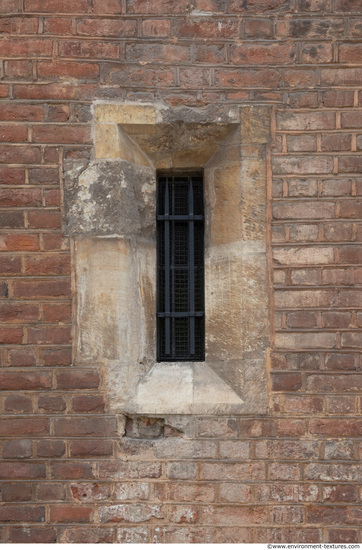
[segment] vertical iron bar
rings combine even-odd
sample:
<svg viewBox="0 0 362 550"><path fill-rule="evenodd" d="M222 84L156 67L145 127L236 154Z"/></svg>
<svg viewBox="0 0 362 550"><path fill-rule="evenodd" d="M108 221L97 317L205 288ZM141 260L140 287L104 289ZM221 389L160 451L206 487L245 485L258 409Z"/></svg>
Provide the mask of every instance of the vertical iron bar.
<svg viewBox="0 0 362 550"><path fill-rule="evenodd" d="M194 285L194 222L192 218L189 221L189 312L191 315L189 319L189 327L190 349L190 355L195 355L195 319L194 315L195 307L195 298L194 294L195 290ZM193 216L194 211L193 196L193 186L192 179L190 176L189 187L189 215Z"/></svg>
<svg viewBox="0 0 362 550"><path fill-rule="evenodd" d="M166 217L165 222L165 310L166 314L170 313L170 232L169 221ZM165 354L169 355L171 351L170 348L170 316L166 315L165 320ZM166 176L166 181L164 211L164 215L167 216L169 215L169 180Z"/></svg>

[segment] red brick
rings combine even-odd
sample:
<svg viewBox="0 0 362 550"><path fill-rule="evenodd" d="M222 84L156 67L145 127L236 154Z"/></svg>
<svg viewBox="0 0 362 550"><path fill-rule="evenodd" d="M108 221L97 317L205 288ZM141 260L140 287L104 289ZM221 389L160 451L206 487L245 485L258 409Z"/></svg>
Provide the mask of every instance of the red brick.
<svg viewBox="0 0 362 550"><path fill-rule="evenodd" d="M43 312L44 310L44 321L48 323L67 322L71 321L71 306L68 304L54 304L50 305L44 305Z"/></svg>
<svg viewBox="0 0 362 550"><path fill-rule="evenodd" d="M354 12L359 13L360 10L358 5L353 1L355 0L336 0L334 7L335 11L348 12Z"/></svg>
<svg viewBox="0 0 362 550"><path fill-rule="evenodd" d="M60 234L49 233L43 235L43 242L44 250L48 251L65 250L69 250L69 239L65 238Z"/></svg>
<svg viewBox="0 0 362 550"><path fill-rule="evenodd" d="M55 34L63 36L65 35L69 35L73 34L73 27L71 18L57 17L49 17L44 19L44 34Z"/></svg>
<svg viewBox="0 0 362 550"><path fill-rule="evenodd" d="M42 126L38 125L33 127L33 141L39 143L91 143L90 131L89 127L79 126L51 125Z"/></svg>
<svg viewBox="0 0 362 550"><path fill-rule="evenodd" d="M354 354L333 353L331 354L327 354L325 358L325 370L356 370L356 362Z"/></svg>
<svg viewBox="0 0 362 550"><path fill-rule="evenodd" d="M142 0L127 0L127 13L157 14L176 13L180 13L187 12L188 6L187 0L181 0L176 3L172 0L148 0L146 3Z"/></svg>
<svg viewBox="0 0 362 550"><path fill-rule="evenodd" d="M65 344L70 343L71 339L71 332L69 327L53 326L46 326L42 327L28 327L28 343L33 344Z"/></svg>
<svg viewBox="0 0 362 550"><path fill-rule="evenodd" d="M218 63L226 63L225 54L225 49L224 45L196 45L195 61L201 63L213 64Z"/></svg>
<svg viewBox="0 0 362 550"><path fill-rule="evenodd" d="M27 412L32 411L33 408L31 399L23 395L15 394L5 398L4 403L4 410L6 411L23 412Z"/></svg>
<svg viewBox="0 0 362 550"><path fill-rule="evenodd" d="M279 203L275 201L273 208L273 217L276 219L316 219L335 218L335 205L330 202L325 202L318 200L318 202L311 202L305 201L302 203L298 202L288 202L284 201Z"/></svg>
<svg viewBox="0 0 362 550"><path fill-rule="evenodd" d="M104 14L117 14L121 13L121 0L93 0L93 9L94 13L99 14L97 13Z"/></svg>
<svg viewBox="0 0 362 550"><path fill-rule="evenodd" d="M19 5L17 0L3 0L3 1L0 6L0 13L17 13L19 10Z"/></svg>
<svg viewBox="0 0 362 550"><path fill-rule="evenodd" d="M211 462L202 464L201 471L201 479L208 480L220 480L243 481L261 480L265 479L265 467L263 463L256 462L252 463L213 463Z"/></svg>
<svg viewBox="0 0 362 550"><path fill-rule="evenodd" d="M304 38L317 37L315 38L326 37L334 37L343 35L345 27L343 19L331 18L332 19L323 18L323 20L317 18L315 19L300 18L290 19L285 18L285 19L278 22L277 28L277 32L281 37Z"/></svg>
<svg viewBox="0 0 362 550"><path fill-rule="evenodd" d="M64 532L64 540L68 543L83 543L110 543L114 542L114 534L112 528L93 528L89 526L85 528L77 527L67 527Z"/></svg>
<svg viewBox="0 0 362 550"><path fill-rule="evenodd" d="M18 256L4 256L0 258L0 274L5 275L13 275L20 274L21 272L21 258Z"/></svg>
<svg viewBox="0 0 362 550"><path fill-rule="evenodd" d="M17 505L19 506L6 505L0 506L0 521L5 522L41 522L45 521L45 507L41 506Z"/></svg>
<svg viewBox="0 0 362 550"><path fill-rule="evenodd" d="M57 254L52 256L34 256L26 259L26 273L29 275L44 275L48 274L55 275L62 275L70 273L70 259L69 255L61 255ZM48 310L49 312L49 305Z"/></svg>
<svg viewBox="0 0 362 550"><path fill-rule="evenodd" d="M34 184L39 184L54 185L58 184L59 180L59 168L48 168L38 167L29 169L29 183ZM48 113L48 119L56 109L55 113L59 113L59 111L64 114L64 109L57 106L49 106ZM66 110L67 113L67 107Z"/></svg>
<svg viewBox="0 0 362 550"><path fill-rule="evenodd" d="M20 328L0 328L0 344L21 344L23 339L23 330Z"/></svg>
<svg viewBox="0 0 362 550"><path fill-rule="evenodd" d="M0 434L3 435L11 435L11 436L35 434L42 435L47 435L49 432L49 421L44 418L30 418L28 417L22 418L5 418L0 421Z"/></svg>
<svg viewBox="0 0 362 550"><path fill-rule="evenodd" d="M8 484L3 484L1 487L1 492L3 502L27 501L32 500L32 487L30 484L22 483L10 483Z"/></svg>
<svg viewBox="0 0 362 550"><path fill-rule="evenodd" d="M356 487L353 486L344 485L340 486L324 486L323 491L323 500L327 502L353 502L357 500L357 492Z"/></svg>
<svg viewBox="0 0 362 550"><path fill-rule="evenodd" d="M0 224L1 228L5 228L22 229L24 228L24 215L22 211L8 211L6 212L0 212ZM1 197L1 192L0 195Z"/></svg>
<svg viewBox="0 0 362 550"><path fill-rule="evenodd" d="M296 373L296 374L285 373L281 374L276 374L272 374L272 389L275 391L294 391L300 389L302 384L301 375Z"/></svg>
<svg viewBox="0 0 362 550"><path fill-rule="evenodd" d="M212 543L217 539L218 535L221 531L221 526L216 529L191 525L184 526L178 525L175 527L156 527L154 531L154 536L152 540L156 543L169 543L189 544L200 543L198 544ZM149 541L147 530L138 528L123 528L118 530L118 542L123 543L144 543ZM231 527L236 540L231 540L231 542L238 542L251 541L250 537L246 538L245 528L236 528L237 532L235 534L235 528ZM223 540L227 540L225 535L221 535Z"/></svg>
<svg viewBox="0 0 362 550"><path fill-rule="evenodd" d="M158 19L149 19L142 21L142 32L143 36L148 37L169 37L171 30L171 24L170 20Z"/></svg>
<svg viewBox="0 0 362 550"><path fill-rule="evenodd" d="M61 204L61 197L60 190L58 189L54 189L52 190L45 190L44 192L45 206L60 206Z"/></svg>
<svg viewBox="0 0 362 550"><path fill-rule="evenodd" d="M37 206L41 205L41 189L33 189L29 190L23 189L12 189L9 188L0 190L0 206L8 206L12 207L17 206Z"/></svg>
<svg viewBox="0 0 362 550"><path fill-rule="evenodd" d="M286 130L312 130L335 129L335 117L334 113L328 112L312 112L295 113L285 112L279 112L277 116L277 124L279 129Z"/></svg>
<svg viewBox="0 0 362 550"><path fill-rule="evenodd" d="M361 68L342 68L334 69L330 68L321 69L321 86L359 86L360 82L361 82L362 70Z"/></svg>
<svg viewBox="0 0 362 550"><path fill-rule="evenodd" d="M316 136L305 134L303 135L295 135L287 136L287 150L293 152L304 152L304 151L308 152L317 151Z"/></svg>
<svg viewBox="0 0 362 550"><path fill-rule="evenodd" d="M41 148L32 146L26 147L27 146L22 146L0 145L0 162L4 163L15 164L27 164L40 163L42 159L42 153Z"/></svg>
<svg viewBox="0 0 362 550"><path fill-rule="evenodd" d="M292 63L295 58L296 54L294 45L284 44L260 44L256 45L231 45L229 49L230 60L231 64L238 64L263 65L288 64Z"/></svg>
<svg viewBox="0 0 362 550"><path fill-rule="evenodd" d="M318 96L316 92L293 92L289 94L290 106L296 108L312 108L318 106Z"/></svg>
<svg viewBox="0 0 362 550"><path fill-rule="evenodd" d="M305 425L303 420L298 420L283 419L276 421L275 426L276 426L275 430L277 435L281 436L285 436L298 437L305 435Z"/></svg>
<svg viewBox="0 0 362 550"><path fill-rule="evenodd" d="M345 544L358 542L358 535L357 530L349 529L330 529L328 539L329 543Z"/></svg>
<svg viewBox="0 0 362 550"><path fill-rule="evenodd" d="M342 269L333 269L323 270L322 275L322 284L333 285L337 285L341 284L344 285L348 285L352 284L353 280L353 273L350 269L346 269L340 268Z"/></svg>
<svg viewBox="0 0 362 550"><path fill-rule="evenodd" d="M24 12L59 13L89 13L91 10L91 6L88 0L25 0L24 7Z"/></svg>
<svg viewBox="0 0 362 550"><path fill-rule="evenodd" d="M337 396L333 397L328 397L327 401L328 403L328 410L330 414L354 414L356 411L356 400L355 396Z"/></svg>
<svg viewBox="0 0 362 550"><path fill-rule="evenodd" d="M100 383L100 379L99 375L96 371L92 371L81 369L74 369L58 373L57 378L57 389L97 389Z"/></svg>
<svg viewBox="0 0 362 550"><path fill-rule="evenodd" d="M0 142L12 142L19 143L28 141L28 131L27 126L23 125L6 125L2 124L0 127Z"/></svg>
<svg viewBox="0 0 362 550"><path fill-rule="evenodd" d="M66 410L66 404L62 396L58 395L53 395L43 395L39 396L38 401L38 407L41 412L45 411L46 412L60 412Z"/></svg>
<svg viewBox="0 0 362 550"><path fill-rule="evenodd" d="M20 544L25 543L56 543L56 533L53 527L42 527L38 528L26 527L15 527L9 529L9 539L12 543L16 543Z"/></svg>
<svg viewBox="0 0 362 550"><path fill-rule="evenodd" d="M88 507L84 507L67 505L50 505L50 521L56 523L88 523L90 520L92 512L92 508Z"/></svg>
<svg viewBox="0 0 362 550"><path fill-rule="evenodd" d="M274 33L273 24L272 20L268 19L262 19L246 19L244 23L244 28L245 36L252 38L273 38Z"/></svg>
<svg viewBox="0 0 362 550"><path fill-rule="evenodd" d="M136 21L130 19L126 20L118 19L89 19L83 18L77 22L77 32L79 35L90 36L113 36L118 39L121 37L131 37L136 35Z"/></svg>
<svg viewBox="0 0 362 550"><path fill-rule="evenodd" d="M0 184L8 184L12 185L24 184L25 180L25 174L23 168L17 168L5 166L0 166ZM1 104L0 106L0 114L1 112Z"/></svg>
<svg viewBox="0 0 362 550"><path fill-rule="evenodd" d="M119 59L120 55L119 45L111 43L84 41L61 41L59 49L59 53L60 57L87 58L98 59L96 58L105 59Z"/></svg>
<svg viewBox="0 0 362 550"><path fill-rule="evenodd" d="M349 90L329 90L324 92L323 93L323 105L326 107L352 107L354 104L354 95L353 91Z"/></svg>
<svg viewBox="0 0 362 550"><path fill-rule="evenodd" d="M117 460L114 460L110 462L105 461L99 463L99 479L114 480L132 479L155 478L161 478L162 468L161 463L155 462L129 462Z"/></svg>
<svg viewBox="0 0 362 550"><path fill-rule="evenodd" d="M33 72L33 64L31 61L17 60L13 60L5 62L5 67L4 74L7 79L16 80L32 80Z"/></svg>
<svg viewBox="0 0 362 550"><path fill-rule="evenodd" d="M70 366L72 362L72 352L71 347L67 348L61 347L63 348L54 348L46 349L42 348L41 352L43 360L41 364L48 366Z"/></svg>
<svg viewBox="0 0 362 550"><path fill-rule="evenodd" d="M32 441L28 440L16 439L18 440L3 441L3 458L16 458L20 459L27 458L31 458L32 454Z"/></svg>
<svg viewBox="0 0 362 550"><path fill-rule="evenodd" d="M16 34L36 34L38 29L38 20L39 19L35 18L8 17L0 20L0 33L9 34L13 35Z"/></svg>
<svg viewBox="0 0 362 550"><path fill-rule="evenodd" d="M347 178L341 178L339 179L323 180L322 185L323 185L322 192L322 196L346 196L351 194L351 189L352 183L351 179Z"/></svg>
<svg viewBox="0 0 362 550"><path fill-rule="evenodd" d="M351 323L351 314L347 312L322 312L322 318L323 326L327 328L348 328Z"/></svg>
<svg viewBox="0 0 362 550"><path fill-rule="evenodd" d="M136 62L143 61L153 63L164 63L162 64L190 62L191 56L190 48L188 46L184 46L169 44L160 44L138 43L126 46L126 59L131 62Z"/></svg>
<svg viewBox="0 0 362 550"><path fill-rule="evenodd" d="M70 294L70 283L67 281L63 281L41 281L37 282L27 281L14 283L14 297L21 298L37 298L68 297Z"/></svg>
<svg viewBox="0 0 362 550"><path fill-rule="evenodd" d="M71 442L70 449L70 457L82 457L89 456L104 457L111 456L113 452L113 442L109 440L80 440Z"/></svg>
<svg viewBox="0 0 362 550"><path fill-rule="evenodd" d="M23 39L7 38L0 43L0 55L4 57L12 56L17 57L23 56L32 57L42 57L51 56L52 52L53 44L52 40L42 39L38 39L32 38L31 40L22 38Z"/></svg>
<svg viewBox="0 0 362 550"><path fill-rule="evenodd" d="M276 86L279 80L279 73L274 69L237 69L239 70L231 69L215 69L215 82L216 86L228 88L243 88L253 86L270 88Z"/></svg>
<svg viewBox="0 0 362 550"><path fill-rule="evenodd" d="M147 86L151 86L164 87L173 86L175 81L174 71L170 68L142 68L132 65L124 65L124 66L109 64L104 68L103 77L104 82L111 84L115 84L123 86L132 86L139 87L144 85Z"/></svg>
<svg viewBox="0 0 362 550"><path fill-rule="evenodd" d="M51 468L51 474L52 478L57 479L93 479L92 465L90 463L80 462L71 462L69 461L65 462L57 461L53 461Z"/></svg>
<svg viewBox="0 0 362 550"><path fill-rule="evenodd" d="M8 479L12 480L23 479L45 479L46 473L45 464L34 464L22 462L2 462L2 466L0 470L0 479Z"/></svg>
<svg viewBox="0 0 362 550"><path fill-rule="evenodd" d="M361 63L362 59L362 44L340 44L339 49L339 62L342 63L357 64Z"/></svg>
<svg viewBox="0 0 362 550"><path fill-rule="evenodd" d="M93 395L80 395L73 398L72 403L72 410L76 412L104 412L105 406L104 400L103 396Z"/></svg>
<svg viewBox="0 0 362 550"><path fill-rule="evenodd" d="M300 311L302 312L290 313L287 316L287 323L288 327L295 328L313 328L317 326L317 320L316 313L312 312L304 311L305 312Z"/></svg>
<svg viewBox="0 0 362 550"><path fill-rule="evenodd" d="M321 144L321 151L347 151L351 150L351 136L347 134L328 134L323 136L322 135Z"/></svg>
<svg viewBox="0 0 362 550"><path fill-rule="evenodd" d="M64 456L66 448L65 447L65 442L60 440L44 440L37 441L37 456L42 457L49 458L54 457L58 458Z"/></svg>
<svg viewBox="0 0 362 550"><path fill-rule="evenodd" d="M285 396L284 401L284 410L286 413L299 414L306 414L321 413L323 410L323 398L319 397L297 396Z"/></svg>
<svg viewBox="0 0 362 550"><path fill-rule="evenodd" d="M300 466L296 464L284 463L269 463L269 479L273 481L297 481L301 479L300 470Z"/></svg>
<svg viewBox="0 0 362 550"><path fill-rule="evenodd" d="M315 70L307 69L309 70L293 69L286 69L283 71L282 80L284 86L289 86L292 88L303 88L307 87L311 88L315 86L317 77Z"/></svg>
<svg viewBox="0 0 362 550"><path fill-rule="evenodd" d="M338 303L338 307L360 307L362 304L362 292L357 288L354 290L339 290Z"/></svg>
<svg viewBox="0 0 362 550"><path fill-rule="evenodd" d="M111 494L111 486L107 484L89 483L72 483L70 487L72 493L72 497L76 500L80 502L93 502L96 500L108 500ZM136 497L133 496L129 498L137 498L138 494Z"/></svg>
<svg viewBox="0 0 362 550"><path fill-rule="evenodd" d="M37 491L37 499L42 502L45 501L54 501L65 500L65 488L63 483L53 483L45 482L47 483L38 484L36 491Z"/></svg>
<svg viewBox="0 0 362 550"><path fill-rule="evenodd" d="M22 99L41 99L45 100L56 99L62 100L69 99L76 99L79 94L79 90L80 89L68 84L40 84L42 83L33 85L25 84L14 85L14 97Z"/></svg>
<svg viewBox="0 0 362 550"><path fill-rule="evenodd" d="M302 45L300 55L300 59L301 63L328 63L332 61L332 45L327 43L310 43Z"/></svg>
<svg viewBox="0 0 362 550"><path fill-rule="evenodd" d="M323 435L329 437L354 437L362 435L362 422L358 420L349 419L345 420L333 419L314 419L310 421L310 434Z"/></svg>
<svg viewBox="0 0 362 550"><path fill-rule="evenodd" d="M111 417L109 418L105 417L101 418L81 418L66 418L56 419L55 424L55 434L58 436L68 436L72 437L83 436L104 437L116 435L116 419Z"/></svg>
<svg viewBox="0 0 362 550"><path fill-rule="evenodd" d="M99 75L99 66L96 64L89 63L58 61L60 62L44 62L38 62L38 73L40 77L60 77L63 79L67 77L79 79L96 79Z"/></svg>
<svg viewBox="0 0 362 550"><path fill-rule="evenodd" d="M18 371L13 373L4 373L0 374L0 390L20 390L43 389L47 389L51 387L52 383L51 376L46 373L34 373L22 372Z"/></svg>
<svg viewBox="0 0 362 550"><path fill-rule="evenodd" d="M222 38L229 38L236 37L238 33L238 23L236 19L220 19L220 21L204 19L197 21L189 19L178 19L176 22L176 26L175 33L181 38L211 38L215 39Z"/></svg>

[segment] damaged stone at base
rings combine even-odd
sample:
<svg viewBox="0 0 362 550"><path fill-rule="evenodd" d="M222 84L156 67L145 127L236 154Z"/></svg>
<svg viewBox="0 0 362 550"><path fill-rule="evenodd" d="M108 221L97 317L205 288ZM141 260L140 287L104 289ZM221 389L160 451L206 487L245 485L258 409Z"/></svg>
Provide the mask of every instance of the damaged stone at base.
<svg viewBox="0 0 362 550"><path fill-rule="evenodd" d="M148 105L100 104L95 105L96 160L87 165L80 161L65 164L65 202L67 231L73 238L75 281L77 292L77 332L75 340L75 362L79 364L96 361L104 366L113 411L131 414L195 414L266 413L266 365L269 340L266 253L266 149L269 139L269 110L264 107L210 107L206 109L167 109ZM157 363L155 357L156 248L155 237L156 169L189 169L204 169L206 226L205 233L206 356L205 363ZM114 135L107 158L107 138Z"/></svg>

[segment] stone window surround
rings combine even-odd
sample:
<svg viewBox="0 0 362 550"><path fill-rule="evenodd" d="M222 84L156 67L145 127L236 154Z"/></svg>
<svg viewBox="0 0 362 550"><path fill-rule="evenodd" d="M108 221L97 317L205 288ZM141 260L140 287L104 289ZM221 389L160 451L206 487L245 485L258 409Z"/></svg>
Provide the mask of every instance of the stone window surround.
<svg viewBox="0 0 362 550"><path fill-rule="evenodd" d="M261 105L245 106L211 106L204 108L170 108L160 104L109 103L100 101L94 104L95 159L87 163L83 161L67 161L65 165L64 190L67 233L72 237L74 287L76 298L74 363L80 365L100 364L106 375L113 412L144 415L187 414L264 414L267 410L267 385L266 378L269 344L269 326L266 221L267 181L266 157L270 141L270 107ZM156 333L155 310L156 279L155 210L156 170L203 169L205 184L205 286L206 308L206 362L156 363Z"/></svg>

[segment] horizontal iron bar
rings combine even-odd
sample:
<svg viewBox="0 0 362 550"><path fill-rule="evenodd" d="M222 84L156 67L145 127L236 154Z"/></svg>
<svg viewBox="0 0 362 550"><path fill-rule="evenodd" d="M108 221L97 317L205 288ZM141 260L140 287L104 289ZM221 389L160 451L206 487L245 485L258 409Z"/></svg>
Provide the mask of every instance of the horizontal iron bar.
<svg viewBox="0 0 362 550"><path fill-rule="evenodd" d="M199 317L203 317L205 312L158 312L156 317L163 318L182 318Z"/></svg>
<svg viewBox="0 0 362 550"><path fill-rule="evenodd" d="M157 220L160 221L166 221L164 220L171 221L202 221L204 220L204 216L200 215L169 215L165 214L167 215L157 215Z"/></svg>

